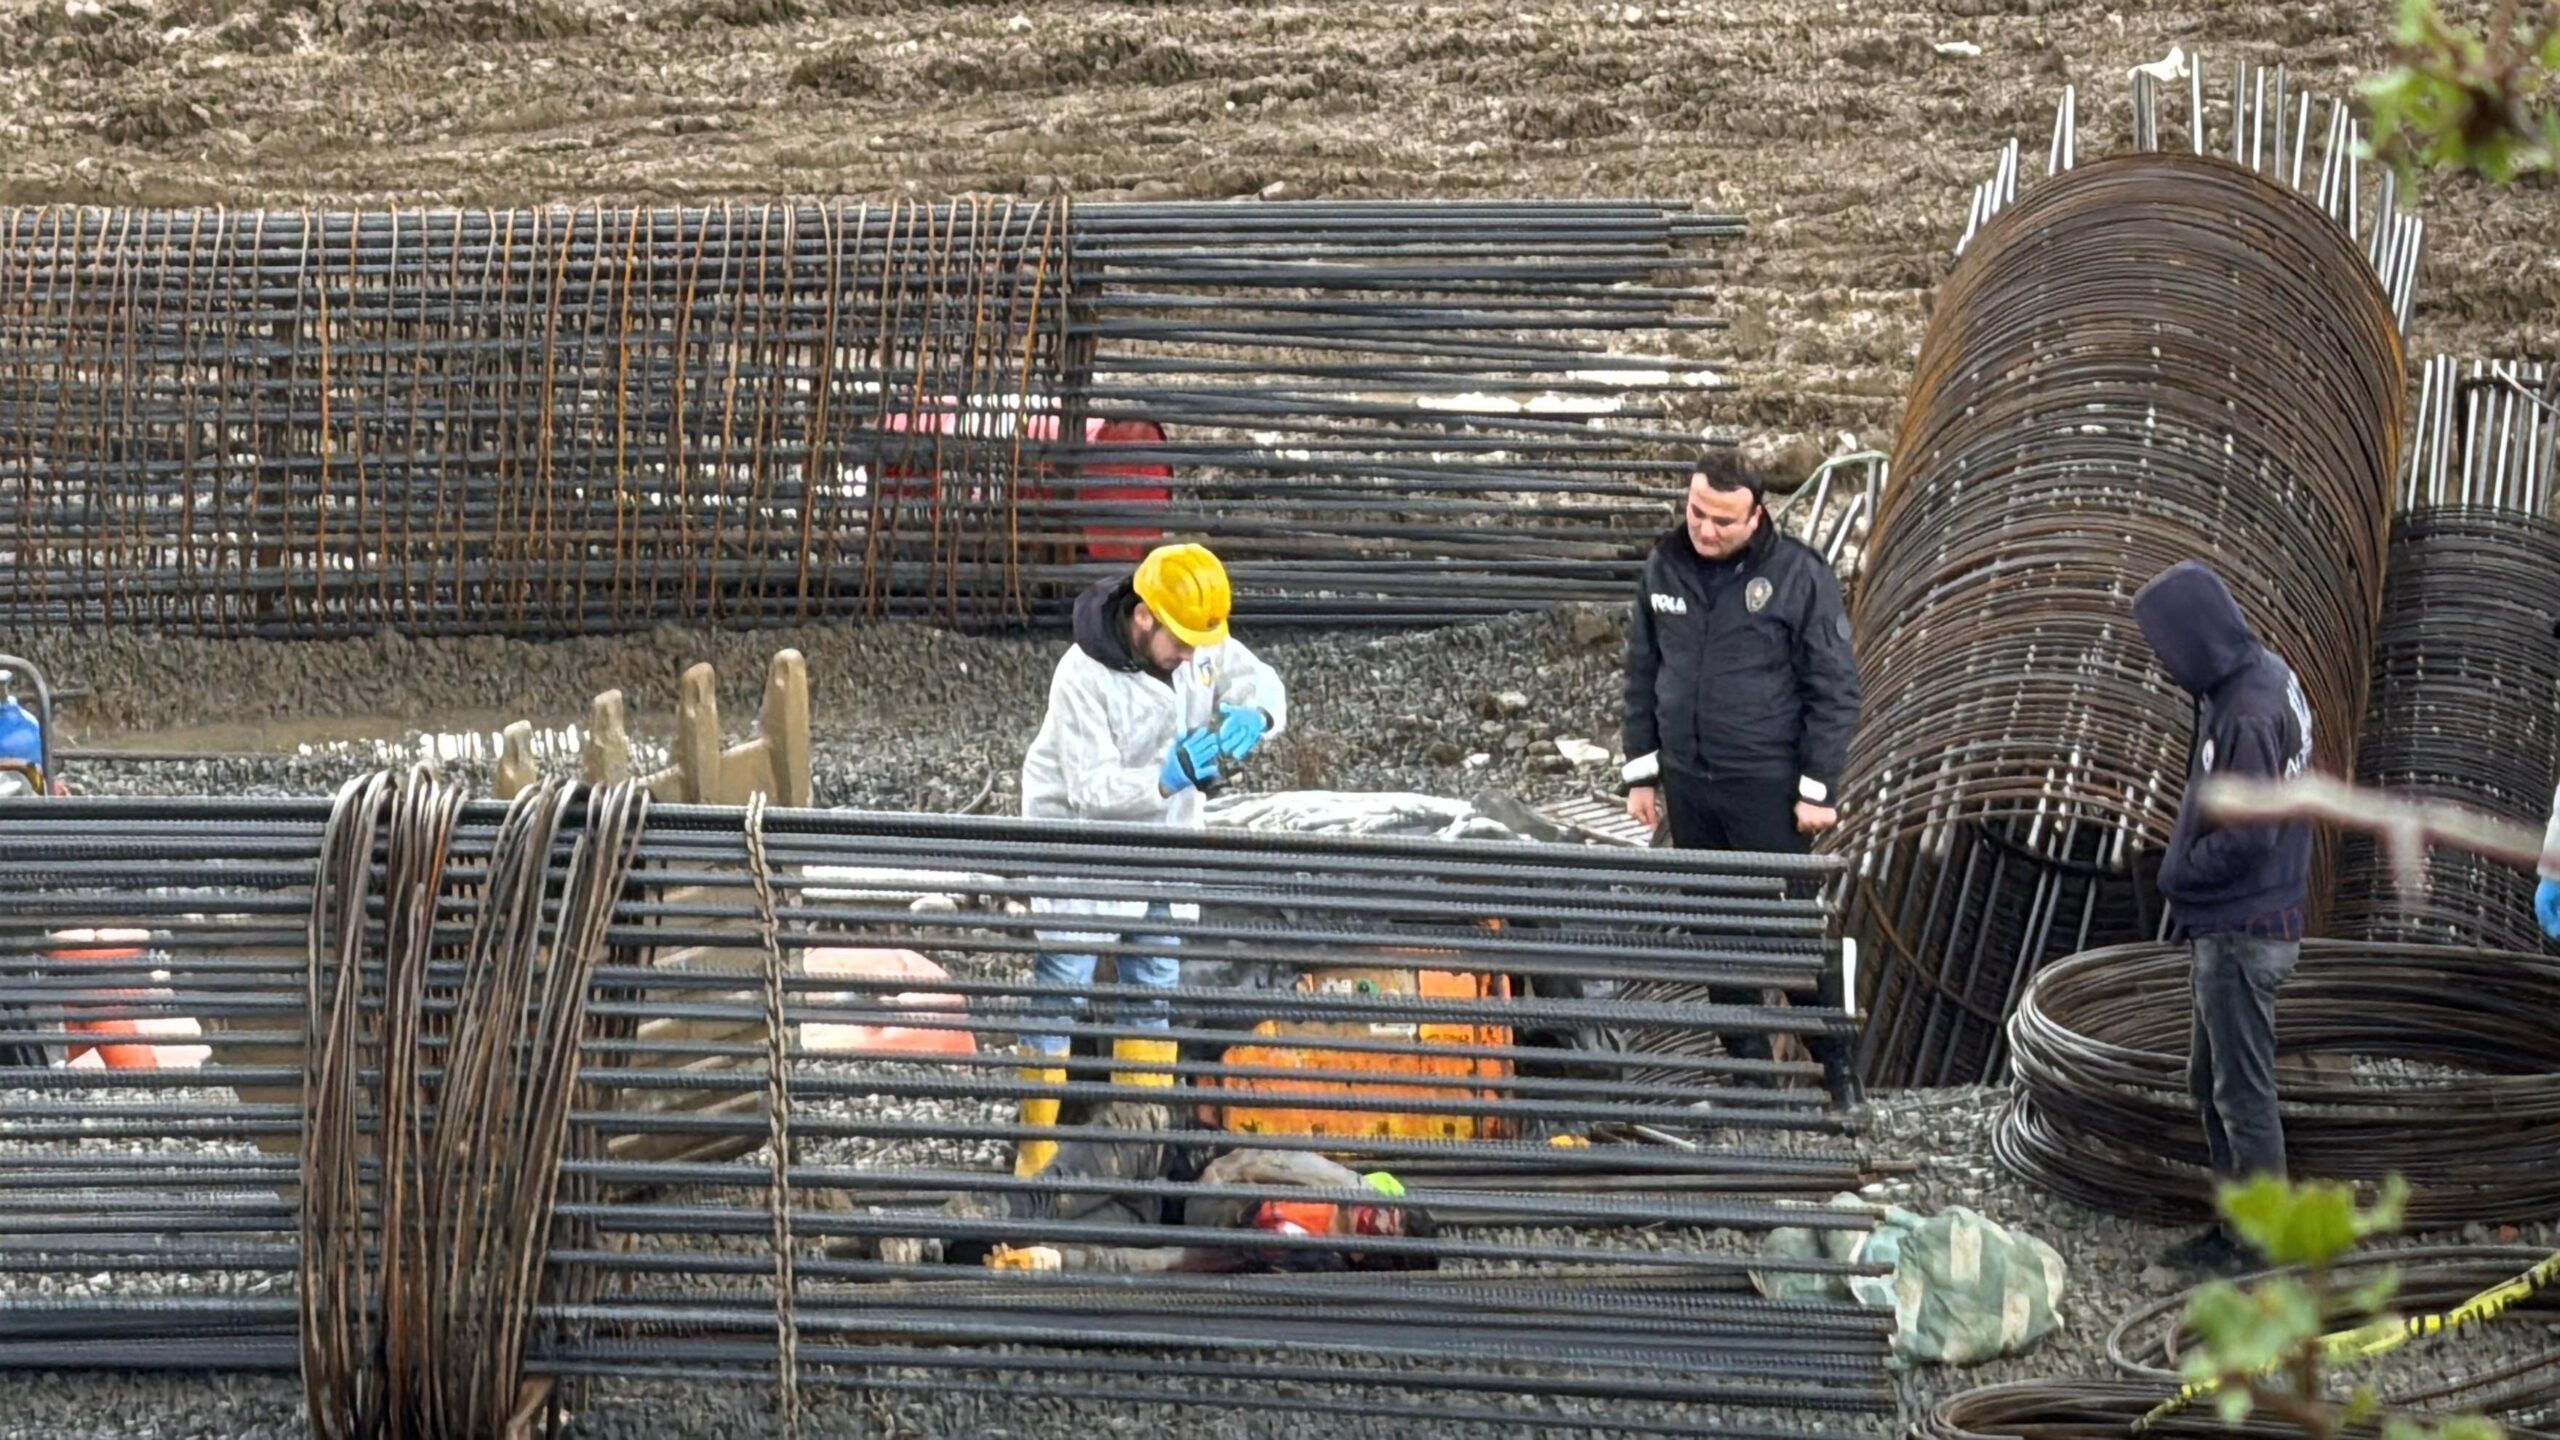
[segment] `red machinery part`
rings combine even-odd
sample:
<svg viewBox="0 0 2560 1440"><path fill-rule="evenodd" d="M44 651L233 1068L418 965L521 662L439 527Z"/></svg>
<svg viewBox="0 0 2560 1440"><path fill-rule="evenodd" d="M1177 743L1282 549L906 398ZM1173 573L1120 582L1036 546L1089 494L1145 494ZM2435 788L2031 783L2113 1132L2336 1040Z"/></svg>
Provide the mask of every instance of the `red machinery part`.
<svg viewBox="0 0 2560 1440"><path fill-rule="evenodd" d="M1024 479L1020 499L1034 503L1056 499L1159 509L1170 508L1172 466L1161 461L1090 462L1076 468L1077 482L1063 489L1052 483L1053 470L1044 466ZM1163 528L1090 521L1081 526L1085 559L1133 564L1164 539ZM1088 418L1084 425L1086 446L1161 446L1168 435L1161 423L1145 419ZM909 465L883 464L882 497L903 504L929 505L934 499L928 486L911 483L930 478L932 470ZM885 417L884 427L895 434L918 429L946 437L957 433L962 410L954 404L927 411L893 413ZM1024 440L1053 443L1059 432L1059 417L1052 413L1031 415L1023 428ZM996 445L1011 437L993 425L979 443Z"/></svg>

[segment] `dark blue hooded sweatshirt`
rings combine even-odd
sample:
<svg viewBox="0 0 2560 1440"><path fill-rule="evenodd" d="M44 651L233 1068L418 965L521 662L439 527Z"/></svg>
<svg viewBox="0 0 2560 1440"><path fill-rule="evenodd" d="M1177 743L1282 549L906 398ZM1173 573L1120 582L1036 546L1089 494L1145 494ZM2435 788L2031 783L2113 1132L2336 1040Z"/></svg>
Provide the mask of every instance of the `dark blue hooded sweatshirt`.
<svg viewBox="0 0 2560 1440"><path fill-rule="evenodd" d="M2166 672L2196 700L2196 716L2188 786L2157 879L2179 937L2235 931L2298 939L2307 891L2313 829L2307 821L2228 825L2210 823L2201 813L2195 782L2210 773L2279 779L2307 770L2312 746L2312 717L2296 676L2284 661L2259 643L2222 578L2198 561L2175 564L2144 586L2132 602L2135 617Z"/></svg>

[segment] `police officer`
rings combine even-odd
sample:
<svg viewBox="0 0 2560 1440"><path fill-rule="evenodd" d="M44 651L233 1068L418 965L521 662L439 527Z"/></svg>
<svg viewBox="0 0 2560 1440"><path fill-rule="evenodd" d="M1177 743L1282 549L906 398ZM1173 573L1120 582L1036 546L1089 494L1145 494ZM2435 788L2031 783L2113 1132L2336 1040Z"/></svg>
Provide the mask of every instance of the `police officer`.
<svg viewBox="0 0 2560 1440"><path fill-rule="evenodd" d="M1861 699L1848 619L1836 577L1817 551L1778 531L1763 504L1765 478L1729 450L1709 450L1692 470L1682 524L1660 538L1648 558L1630 625L1625 675L1623 736L1630 816L1681 848L1808 854L1815 836L1837 822L1837 793ZM1817 1047L1837 1095L1855 1094L1847 1057L1835 1039ZM1766 1035L1731 1036L1726 1049L1738 1058L1769 1059ZM1718 1003L1758 1004L1748 991L1710 991Z"/></svg>

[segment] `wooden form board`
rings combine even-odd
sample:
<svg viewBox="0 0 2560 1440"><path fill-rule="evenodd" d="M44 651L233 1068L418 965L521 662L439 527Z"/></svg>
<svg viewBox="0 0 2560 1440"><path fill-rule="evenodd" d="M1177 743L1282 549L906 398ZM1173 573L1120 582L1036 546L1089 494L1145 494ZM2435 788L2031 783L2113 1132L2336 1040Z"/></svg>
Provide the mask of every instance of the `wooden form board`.
<svg viewBox="0 0 2560 1440"><path fill-rule="evenodd" d="M735 745L723 745L714 667L697 663L682 676L671 765L640 780L663 801L741 806L759 792L777 807L805 808L812 802L809 687L805 661L796 650L783 650L770 663L755 736ZM617 690L595 696L580 753L581 779L606 784L634 774L622 693ZM708 1161L748 1153L762 1143L760 1135L698 1136L633 1133L610 1137L607 1150L615 1158ZM664 969L735 971L751 987L720 998L760 1002L764 953L749 935L739 947L684 946L658 951L654 964ZM671 1111L716 1115L761 1113L762 1092L727 1093L653 1089L628 1091L617 1099L617 1108L643 1113ZM638 1038L651 1041L765 1045L767 1031L761 1022L666 1019L643 1023ZM537 780L529 721L508 725L493 789L498 798L510 799ZM302 1044L216 1045L212 1065L304 1067ZM671 898L715 897L727 903L753 905L753 889L743 873L738 887L692 887L671 893ZM299 1106L299 1087L261 1087L238 1091L244 1102ZM693 1071L762 1064L725 1055L671 1063L641 1054L631 1064L673 1063ZM298 1154L298 1135L269 1135L257 1142L270 1154ZM202 1022L209 1033L235 1028L217 1016ZM266 958L301 959L278 950Z"/></svg>

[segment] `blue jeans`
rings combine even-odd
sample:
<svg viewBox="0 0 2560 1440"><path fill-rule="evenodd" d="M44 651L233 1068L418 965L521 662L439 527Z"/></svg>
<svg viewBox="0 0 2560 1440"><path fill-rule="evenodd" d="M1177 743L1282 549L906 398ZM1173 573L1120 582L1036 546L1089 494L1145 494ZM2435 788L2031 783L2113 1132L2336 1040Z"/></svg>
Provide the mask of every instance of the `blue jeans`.
<svg viewBox="0 0 2560 1440"><path fill-rule="evenodd" d="M1172 990L1180 983L1180 959L1174 954L1116 956L1119 984ZM1092 953L1043 953L1035 956L1035 978L1044 984L1092 984L1099 957ZM1131 1023L1140 1028L1168 1030L1169 1014L1162 1002L1131 1002ZM1088 1002L1082 995L1070 997L1036 996L1029 1009L1052 1016L1064 1011L1080 1015ZM1160 933L1123 933L1119 943L1171 950L1179 946L1179 937ZM1068 1053L1069 1041L1064 1035L1026 1035L1027 1045L1045 1055L1058 1056ZM1148 906L1143 919L1158 922L1171 920L1170 906L1159 901Z"/></svg>
<svg viewBox="0 0 2560 1440"><path fill-rule="evenodd" d="M2191 981L2193 1018L2191 1022L2189 1084L2203 1121L2211 1167L2218 1180L2242 1180L2262 1174L2282 1178L2286 1173L2285 1142L2276 1086L2276 994L2298 960L2300 942L2232 933L2193 936Z"/></svg>

